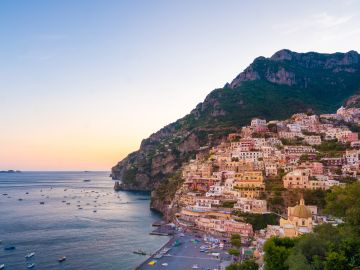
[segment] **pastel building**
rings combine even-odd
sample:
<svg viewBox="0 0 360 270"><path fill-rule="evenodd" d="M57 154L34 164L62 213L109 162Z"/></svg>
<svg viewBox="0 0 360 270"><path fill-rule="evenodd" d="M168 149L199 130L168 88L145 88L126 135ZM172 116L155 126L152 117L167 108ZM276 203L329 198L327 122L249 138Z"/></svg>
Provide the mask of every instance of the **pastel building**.
<svg viewBox="0 0 360 270"><path fill-rule="evenodd" d="M283 229L284 235L286 237L296 237L303 234L307 233L312 232L313 228L312 213L311 209L305 205L304 199L301 199L299 204L293 207L288 207L288 219L282 218L280 220L280 225Z"/></svg>

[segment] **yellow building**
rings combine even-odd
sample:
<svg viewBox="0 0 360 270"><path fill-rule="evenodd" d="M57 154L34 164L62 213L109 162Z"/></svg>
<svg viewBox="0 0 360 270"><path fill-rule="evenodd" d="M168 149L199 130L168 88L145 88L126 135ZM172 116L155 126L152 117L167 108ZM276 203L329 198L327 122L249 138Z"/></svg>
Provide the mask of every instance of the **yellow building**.
<svg viewBox="0 0 360 270"><path fill-rule="evenodd" d="M280 218L280 225L283 229L284 233L284 236L289 237L296 237L303 234L311 232L313 228L312 213L309 207L306 206L304 199L301 199L299 204L293 207L288 207L288 219Z"/></svg>
<svg viewBox="0 0 360 270"><path fill-rule="evenodd" d="M234 189L235 189L239 191L241 197L250 198L256 198L260 196L261 192L265 190L265 185L262 171L247 171L243 172L237 173L235 174Z"/></svg>

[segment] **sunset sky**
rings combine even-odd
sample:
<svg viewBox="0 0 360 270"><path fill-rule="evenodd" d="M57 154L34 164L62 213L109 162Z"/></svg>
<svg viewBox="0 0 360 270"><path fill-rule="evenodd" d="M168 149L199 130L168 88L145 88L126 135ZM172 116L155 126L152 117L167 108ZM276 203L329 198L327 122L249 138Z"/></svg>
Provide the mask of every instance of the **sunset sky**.
<svg viewBox="0 0 360 270"><path fill-rule="evenodd" d="M231 80L258 56L270 56L279 49L286 48L301 52L309 51L330 52L355 50L360 51L360 1L343 0L335 1L220 1L216 0L142 1L80 0L62 1L5 0L0 2L0 169L41 170L108 170L122 158L139 147L141 140L165 125L183 116L196 106L214 88L221 87Z"/></svg>

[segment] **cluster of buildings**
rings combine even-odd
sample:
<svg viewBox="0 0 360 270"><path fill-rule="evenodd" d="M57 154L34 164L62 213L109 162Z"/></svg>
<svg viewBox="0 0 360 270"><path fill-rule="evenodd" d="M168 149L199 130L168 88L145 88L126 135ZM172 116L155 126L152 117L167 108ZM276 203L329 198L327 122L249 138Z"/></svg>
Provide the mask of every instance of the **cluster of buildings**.
<svg viewBox="0 0 360 270"><path fill-rule="evenodd" d="M243 222L238 216L233 215L235 210L243 213L262 214L270 213L266 202L263 198L266 182L272 179L281 179L284 189L328 189L342 184L341 180L347 176L356 178L360 174L359 165L359 153L360 143L357 132L352 132L347 126L340 123L350 123L359 124L360 110L355 108L346 109L341 107L336 114L320 115L295 114L289 119L282 121L267 121L259 118L253 119L249 126L244 127L236 133L229 134L223 142L216 146L211 148L207 154L200 154L183 167L182 174L184 181L181 187L177 192L174 201L179 210L176 216L178 222L183 225L191 227L217 235L227 236L236 233L241 234L244 239L253 237L254 233L251 225ZM316 206L306 206L302 199L298 205L289 208L287 213L283 213L279 226L269 226L267 235L273 235L296 236L312 230L317 210ZM330 154L321 150L321 146L327 142L337 143L344 146L342 150Z"/></svg>

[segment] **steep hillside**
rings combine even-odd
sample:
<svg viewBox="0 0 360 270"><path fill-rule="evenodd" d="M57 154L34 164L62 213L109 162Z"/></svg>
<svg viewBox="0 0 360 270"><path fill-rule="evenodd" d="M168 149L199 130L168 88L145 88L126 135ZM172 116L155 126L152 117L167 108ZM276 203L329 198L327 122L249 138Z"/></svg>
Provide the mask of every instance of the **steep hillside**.
<svg viewBox="0 0 360 270"><path fill-rule="evenodd" d="M269 58L259 57L230 83L226 84L223 88L212 91L191 113L153 134L142 142L139 150L132 153L112 168L112 178L122 180L122 188L129 190L155 190L161 185L162 190L170 183L166 176L172 175L181 165L185 161L192 157L200 147L210 146L218 142L226 134L248 123L252 117L264 117L268 120L275 119L284 119L297 112L303 112L326 113L333 112L345 102L347 98L357 93L360 89L360 55L354 51L346 53L322 54L313 52L305 53L298 53L287 50L281 50Z"/></svg>

